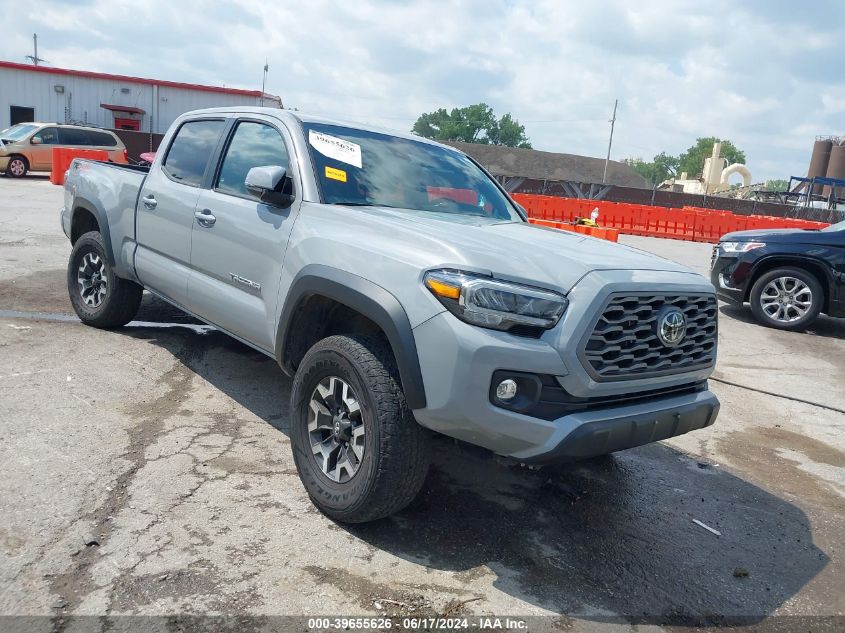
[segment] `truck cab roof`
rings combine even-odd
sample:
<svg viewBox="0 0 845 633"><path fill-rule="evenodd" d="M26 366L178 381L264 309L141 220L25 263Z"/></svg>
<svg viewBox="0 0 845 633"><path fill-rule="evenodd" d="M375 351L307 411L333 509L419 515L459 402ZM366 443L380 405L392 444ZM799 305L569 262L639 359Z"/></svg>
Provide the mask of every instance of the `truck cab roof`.
<svg viewBox="0 0 845 633"><path fill-rule="evenodd" d="M184 118L195 118L209 114L259 114L274 117L284 121L312 124L340 126L388 135L438 146L457 153L464 153L451 146L420 136L415 133L338 118L270 107L220 107L191 111Z"/></svg>

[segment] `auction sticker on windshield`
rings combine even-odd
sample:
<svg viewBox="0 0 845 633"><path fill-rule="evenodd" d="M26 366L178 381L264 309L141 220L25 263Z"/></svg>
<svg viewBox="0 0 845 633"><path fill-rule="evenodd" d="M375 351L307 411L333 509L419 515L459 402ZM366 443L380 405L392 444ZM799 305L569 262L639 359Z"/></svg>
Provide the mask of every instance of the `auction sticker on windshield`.
<svg viewBox="0 0 845 633"><path fill-rule="evenodd" d="M342 182L347 182L347 175L345 171L327 166L325 168L325 176L330 179L336 180Z"/></svg>
<svg viewBox="0 0 845 633"><path fill-rule="evenodd" d="M361 146L359 145L334 136L318 132L314 130L309 130L309 144L322 154L330 158L349 164L358 168L362 168Z"/></svg>

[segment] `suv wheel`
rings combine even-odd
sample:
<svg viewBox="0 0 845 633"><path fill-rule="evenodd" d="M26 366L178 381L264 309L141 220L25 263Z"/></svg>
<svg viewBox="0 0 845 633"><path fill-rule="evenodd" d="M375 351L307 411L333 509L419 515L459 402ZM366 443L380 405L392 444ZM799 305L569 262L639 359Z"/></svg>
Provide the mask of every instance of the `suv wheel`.
<svg viewBox="0 0 845 633"><path fill-rule="evenodd" d="M120 327L133 319L139 308L143 291L142 287L134 282L117 277L108 262L100 232L92 231L82 235L75 243L69 261L67 276L68 291L71 303L80 320L87 325L105 329Z"/></svg>
<svg viewBox="0 0 845 633"><path fill-rule="evenodd" d="M331 337L321 340L310 349L297 369L291 393L291 440L294 458L299 475L314 504L326 515L341 522L357 523L375 520L393 514L408 505L420 491L428 470L428 434L414 419L406 403L391 350L384 341L373 337L353 335Z"/></svg>
<svg viewBox="0 0 845 633"><path fill-rule="evenodd" d="M21 156L12 156L7 164L6 175L10 177L19 178L25 176L29 168L28 164L25 158Z"/></svg>
<svg viewBox="0 0 845 633"><path fill-rule="evenodd" d="M808 326L820 313L824 299L822 286L816 277L803 269L795 268L780 268L768 272L759 277L752 287L750 298L752 313L759 322L770 327L786 330L801 330Z"/></svg>

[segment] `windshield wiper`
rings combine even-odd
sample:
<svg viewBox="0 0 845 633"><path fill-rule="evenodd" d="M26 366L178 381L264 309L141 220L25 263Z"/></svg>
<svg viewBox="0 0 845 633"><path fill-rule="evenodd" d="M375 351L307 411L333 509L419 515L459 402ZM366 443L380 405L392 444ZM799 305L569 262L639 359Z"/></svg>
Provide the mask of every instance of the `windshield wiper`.
<svg viewBox="0 0 845 633"><path fill-rule="evenodd" d="M328 204L336 205L356 207L371 207L400 208L407 208L404 207L379 203L369 202L353 202L355 201L346 202L340 201L342 202L332 202Z"/></svg>

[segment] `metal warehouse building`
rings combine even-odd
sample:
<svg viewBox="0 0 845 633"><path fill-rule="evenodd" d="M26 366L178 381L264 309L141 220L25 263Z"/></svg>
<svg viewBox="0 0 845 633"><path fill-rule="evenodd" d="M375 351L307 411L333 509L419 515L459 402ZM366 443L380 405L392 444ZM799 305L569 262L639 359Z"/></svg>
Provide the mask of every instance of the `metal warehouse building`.
<svg viewBox="0 0 845 633"><path fill-rule="evenodd" d="M83 124L119 130L129 130L154 134L163 134L174 120L184 112L200 108L224 106L259 105L282 108L280 97L258 91L201 85L15 63L0 61L0 130L21 122L36 121Z"/></svg>

